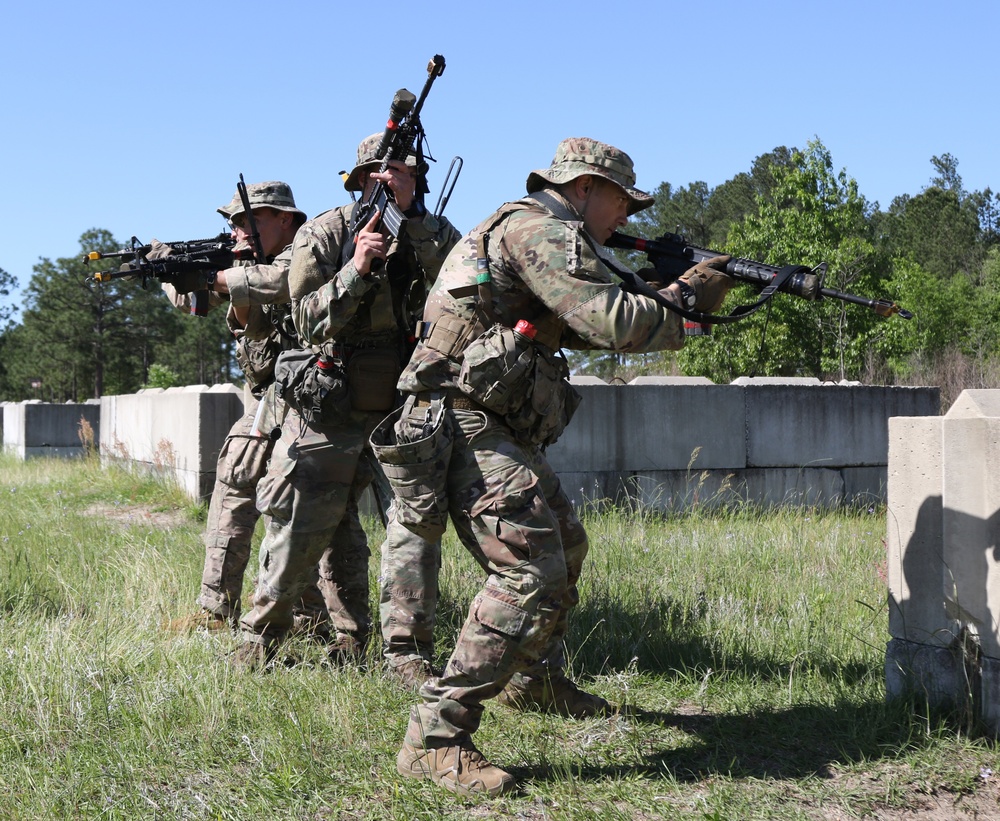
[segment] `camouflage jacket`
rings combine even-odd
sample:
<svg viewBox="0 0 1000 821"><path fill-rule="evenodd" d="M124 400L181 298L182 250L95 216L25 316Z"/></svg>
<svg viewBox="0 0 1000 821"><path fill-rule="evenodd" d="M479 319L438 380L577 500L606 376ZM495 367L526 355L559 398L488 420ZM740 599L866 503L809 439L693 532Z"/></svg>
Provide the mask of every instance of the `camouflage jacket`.
<svg viewBox="0 0 1000 821"><path fill-rule="evenodd" d="M230 298L230 306L227 316L227 324L237 338L244 336L249 340L277 339L278 335L272 320L272 314L276 311L282 311L290 302L288 279L292 253L291 243L267 264L242 265L227 270L226 277ZM234 309L239 307L249 308L249 316L245 327L236 319Z"/></svg>
<svg viewBox="0 0 1000 821"><path fill-rule="evenodd" d="M270 310L265 310L261 306L286 305L290 302L288 279L292 246L288 245L267 264L250 264L238 261L235 266L226 271L228 295L212 291L209 295L209 311L223 304L228 306L227 324L233 334L238 337L244 334L250 339L262 339L272 335L274 329L269 317ZM190 312L190 294L179 294L170 283L162 283L162 289L174 307ZM250 307L250 318L245 328L234 316L233 307Z"/></svg>
<svg viewBox="0 0 1000 821"><path fill-rule="evenodd" d="M413 332L412 326L422 310L425 286L433 282L447 254L459 239L458 231L445 219L438 219L430 214L408 221L403 241L393 241L386 264L382 270L363 277L357 271L352 259L353 245L349 230L354 203L330 210L307 222L299 229L294 241L289 277L294 325L301 339L315 347L330 343L349 346L372 345L394 345ZM412 283L418 291L415 301L413 289L397 287L399 283Z"/></svg>
<svg viewBox="0 0 1000 821"><path fill-rule="evenodd" d="M621 290L612 267L622 265L584 235L582 218L563 221L529 198L505 206L464 237L447 258L427 298L421 335L424 339L435 324L476 324L479 297L475 291L479 237L487 231L492 319L510 328L523 319L544 330L534 342L546 341L548 349L612 350L631 353L682 348L684 341L682 321L679 316L646 297ZM449 356L426 343L420 343L401 377L398 388L409 393L455 386L460 366L461 350ZM579 212L553 191L549 191L576 217ZM457 296L452 291L465 291Z"/></svg>

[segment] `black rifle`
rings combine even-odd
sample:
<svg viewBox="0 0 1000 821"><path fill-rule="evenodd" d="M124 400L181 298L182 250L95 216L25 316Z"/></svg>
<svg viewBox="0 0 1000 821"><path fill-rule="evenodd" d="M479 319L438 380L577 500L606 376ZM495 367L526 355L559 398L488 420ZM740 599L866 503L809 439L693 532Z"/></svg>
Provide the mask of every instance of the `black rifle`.
<svg viewBox="0 0 1000 821"><path fill-rule="evenodd" d="M240 173L237 188L244 210L251 246L255 261L259 264L266 264L265 253L252 209L250 203L246 184L242 173Z"/></svg>
<svg viewBox="0 0 1000 821"><path fill-rule="evenodd" d="M94 251L84 257L84 263L105 259L119 259L122 263L117 270L108 270L95 273L88 281L104 284L118 278L140 278L144 289L151 278L168 283L175 282L186 273L216 271L232 267L237 259L244 258L248 252L234 249L235 241L230 234L221 233L214 238L166 243L174 251L170 256L151 260L146 258L153 246L142 244L133 236L129 247L113 252L105 253ZM208 290L202 290L191 293L191 313L200 316L205 316L208 310Z"/></svg>
<svg viewBox="0 0 1000 821"><path fill-rule="evenodd" d="M888 317L897 314L904 319L911 319L914 315L888 299L873 299L823 287L827 267L825 262L812 269L801 264L778 267L746 259L732 257L726 266L725 273L734 279L752 284L762 289L759 299L754 304L740 306L728 315L713 315L692 311L678 311L681 315L698 323L713 324L725 324L739 320L760 308L777 290L810 300L829 298L868 307L881 316ZM607 247L635 250L645 253L657 272L657 277L665 285L670 284L695 264L722 255L721 252L700 248L691 244L680 234L667 233L652 241L614 232L606 244Z"/></svg>
<svg viewBox="0 0 1000 821"><path fill-rule="evenodd" d="M380 172L386 172L391 160L404 161L408 155L415 154L418 162L418 175L425 173L423 145L425 135L420 119L420 113L433 81L445 71L445 58L436 54L427 65L428 77L419 96L415 96L406 89L399 89L394 96L387 125L375 154L375 158L381 161ZM385 183L377 182L359 202L355 209L350 228L352 239L369 222L377 210L379 215L375 230L384 228L394 237L398 237L406 226L406 217L396 204L391 191ZM418 181L418 196L422 196L422 184Z"/></svg>

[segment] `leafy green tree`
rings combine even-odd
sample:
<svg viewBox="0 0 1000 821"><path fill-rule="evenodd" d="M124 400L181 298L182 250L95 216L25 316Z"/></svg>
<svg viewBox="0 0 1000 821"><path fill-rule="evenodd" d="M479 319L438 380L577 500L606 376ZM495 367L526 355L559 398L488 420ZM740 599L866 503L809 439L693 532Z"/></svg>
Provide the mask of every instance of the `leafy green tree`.
<svg viewBox="0 0 1000 821"><path fill-rule="evenodd" d="M830 153L819 140L813 140L804 152L794 152L790 164L772 166L775 184L769 197L758 197L758 211L732 227L725 250L739 256L758 260L772 265L801 264L812 267L827 262L826 287L866 295L877 295L885 288L883 259L875 248L870 223L871 207L859 192L856 182L843 171L834 174ZM742 375L775 375L855 378L861 373L872 339L879 335L881 319L863 308L828 299L812 302L785 294L777 294L765 308L740 323L715 326L713 340L694 340L677 356L685 373L706 375L721 383ZM725 311L738 302L752 302L757 295L740 286L729 295Z"/></svg>
<svg viewBox="0 0 1000 821"><path fill-rule="evenodd" d="M12 292L18 285L17 279L0 267L0 296L5 300L0 305L0 397L5 397L11 394L8 376L8 351L9 333L11 329L14 312L13 306L6 302Z"/></svg>
<svg viewBox="0 0 1000 821"><path fill-rule="evenodd" d="M918 196L902 195L895 198L885 214L876 215L876 222L887 254L894 258L909 257L936 277L947 278L962 272L969 274L976 272L982 264L984 252L982 218L991 223L986 230L995 232L995 218L992 213L993 201L991 196L980 193L970 194L964 190L957 168L958 162L950 153L930 159L935 172L926 188Z"/></svg>
<svg viewBox="0 0 1000 821"><path fill-rule="evenodd" d="M148 373L148 381L141 387L146 388L168 388L180 385L180 377L175 371L166 366L155 363L150 366Z"/></svg>
<svg viewBox="0 0 1000 821"><path fill-rule="evenodd" d="M908 259L897 261L894 267L892 287L903 304L914 313L914 319L904 323L893 323L890 330L876 347L900 376L905 377L912 371L915 362L938 356L949 350L954 350L978 361L985 361L1000 355L1000 249L994 248L988 252L978 277L959 275L944 279L935 277Z"/></svg>

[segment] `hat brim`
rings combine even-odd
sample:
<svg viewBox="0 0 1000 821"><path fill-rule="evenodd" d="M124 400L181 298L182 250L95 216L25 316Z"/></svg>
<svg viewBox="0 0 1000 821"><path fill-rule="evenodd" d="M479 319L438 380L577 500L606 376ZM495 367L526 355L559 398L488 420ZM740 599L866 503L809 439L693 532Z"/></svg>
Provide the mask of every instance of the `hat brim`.
<svg viewBox="0 0 1000 821"><path fill-rule="evenodd" d="M344 184L345 190L359 192L364 190L364 185L361 180L362 175L371 173L378 170L381 166L381 161L370 161L356 166L345 179Z"/></svg>
<svg viewBox="0 0 1000 821"><path fill-rule="evenodd" d="M270 208L274 210L291 213L299 216L303 222L308 219L307 215L297 208L266 203L251 204L251 209L258 208ZM230 220L234 217L244 213L245 210L241 203L240 206L230 211L220 208L216 210Z"/></svg>
<svg viewBox="0 0 1000 821"><path fill-rule="evenodd" d="M526 182L526 189L529 194L538 191L547 184L561 185L584 175L598 176L611 182L624 192L629 199L628 213L629 217L655 204L655 198L651 195L634 187L624 186L610 176L599 169L583 163L565 163L554 169L541 169L530 172Z"/></svg>

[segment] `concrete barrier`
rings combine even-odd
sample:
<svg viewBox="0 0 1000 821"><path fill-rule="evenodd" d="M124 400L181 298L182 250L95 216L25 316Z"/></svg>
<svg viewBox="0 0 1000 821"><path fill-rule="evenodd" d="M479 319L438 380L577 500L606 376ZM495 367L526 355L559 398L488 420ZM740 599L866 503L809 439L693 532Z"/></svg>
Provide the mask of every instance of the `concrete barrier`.
<svg viewBox="0 0 1000 821"><path fill-rule="evenodd" d="M137 394L101 397L101 460L125 462L137 467L172 476L189 495L196 499L207 499L211 494L215 480L218 455L227 433L243 412L243 392L231 384L208 387L201 385L178 388L141 390Z"/></svg>
<svg viewBox="0 0 1000 821"><path fill-rule="evenodd" d="M100 433L100 404L96 399L81 403L51 404L32 399L18 403L8 402L3 405L2 441L4 450L13 453L22 459L37 457L78 457L84 454L88 448L96 448Z"/></svg>
<svg viewBox="0 0 1000 821"><path fill-rule="evenodd" d="M982 720L994 734L1000 733L1000 488L996 475L1000 457L1000 390L972 390L963 392L943 418L895 418L890 420L887 556L889 583L889 641L886 654L887 696L893 698L916 692L933 705L951 707Z"/></svg>
<svg viewBox="0 0 1000 821"><path fill-rule="evenodd" d="M658 377L638 379L628 385L607 385L591 378L572 381L583 398L573 422L546 454L576 504L609 502L676 511L699 505L714 506L743 503L832 507L885 502L888 455L888 419L893 416L936 416L939 412L939 388L880 387L820 382L814 379L743 378L729 385L716 385L705 379Z"/></svg>
<svg viewBox="0 0 1000 821"><path fill-rule="evenodd" d="M578 505L611 502L668 511L727 504L832 506L882 503L886 497L889 417L938 416L938 388L875 387L805 379L743 378L730 385L715 385L705 378L643 377L627 385L610 385L592 377L572 379L583 400L569 428L546 453L568 492ZM218 452L229 428L242 413L241 391L230 385L145 390L133 395L104 397L100 404L100 443L102 458L123 460L173 475L194 498L204 498L212 492ZM14 409L66 407L20 402ZM76 437L77 418L62 425ZM25 411L4 409L6 418Z"/></svg>

